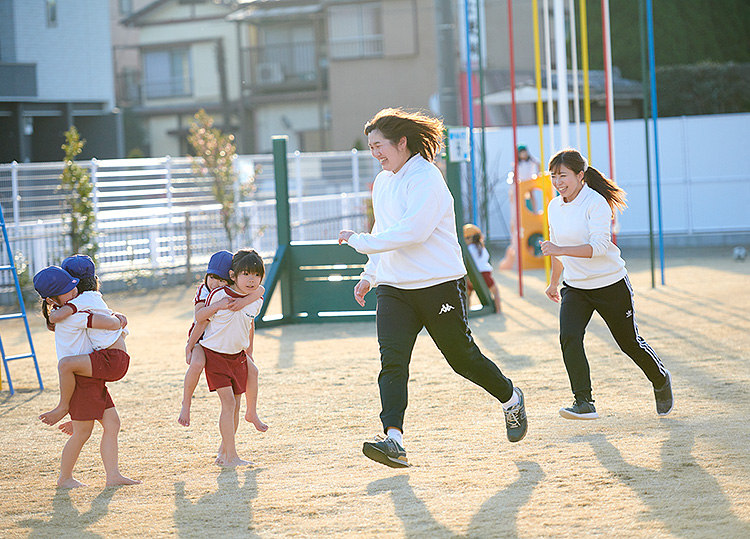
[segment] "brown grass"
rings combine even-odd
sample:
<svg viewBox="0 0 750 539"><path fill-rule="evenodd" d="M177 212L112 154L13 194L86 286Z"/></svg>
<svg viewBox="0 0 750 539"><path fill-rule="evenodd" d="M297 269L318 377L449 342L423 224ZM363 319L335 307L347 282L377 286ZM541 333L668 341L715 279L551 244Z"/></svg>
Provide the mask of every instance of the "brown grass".
<svg viewBox="0 0 750 539"><path fill-rule="evenodd" d="M452 372L426 334L419 337L412 365L405 441L413 468L399 472L371 462L361 454L361 443L379 431L377 380L379 364L373 323L286 326L258 331L255 356L261 372L260 414L272 427L264 435L243 423L238 436L240 454L256 462L252 469L220 469L212 464L218 444L218 398L201 383L194 398L192 426L186 429L176 424L184 372L183 345L192 315L193 287L107 296L110 306L129 315L132 364L126 379L110 385L122 422L120 457L123 474L143 480L142 486L105 488L96 428L79 461L75 474L90 487L56 492L55 483L64 436L35 418L54 405L58 397L53 339L35 312L31 320L46 390L38 392L30 359L10 364L17 393L0 392L0 537L328 537L491 538L497 537L750 538L750 340L749 263L735 263L727 257L668 257L667 285L651 288L647 259L630 260L640 330L673 373L677 407L668 418L656 417L650 385L640 372L618 349L597 317L589 327L587 342L600 421L566 422L556 412L572 400L557 341L557 306L544 298L543 272L529 272L524 278L525 296L519 299L514 274L498 275L506 314L471 319L478 344L526 393L530 426L527 438L516 445L506 441L500 405L482 391ZM11 322L2 322L3 341L10 354L23 346L23 332Z"/></svg>

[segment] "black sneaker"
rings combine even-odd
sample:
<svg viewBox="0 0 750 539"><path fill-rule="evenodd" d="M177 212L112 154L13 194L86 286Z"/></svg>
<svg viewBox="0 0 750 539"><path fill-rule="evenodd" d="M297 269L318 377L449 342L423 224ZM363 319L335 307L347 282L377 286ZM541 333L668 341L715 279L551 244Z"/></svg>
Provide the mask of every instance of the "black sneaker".
<svg viewBox="0 0 750 539"><path fill-rule="evenodd" d="M564 407L559 410L560 416L567 419L586 420L591 420L599 418L594 405L593 402L576 399L572 406L568 407Z"/></svg>
<svg viewBox="0 0 750 539"><path fill-rule="evenodd" d="M671 385L671 373L667 370L666 377L667 379L664 385L660 389L654 388L654 392L656 403L656 407L658 415L665 416L671 412L673 408L673 395Z"/></svg>
<svg viewBox="0 0 750 539"><path fill-rule="evenodd" d="M374 442L364 442L363 447L363 454L372 460L393 468L404 468L412 466L408 462L405 451L396 441L389 437L378 439Z"/></svg>
<svg viewBox="0 0 750 539"><path fill-rule="evenodd" d="M507 436L510 442L517 442L521 440L525 437L528 427L523 393L520 388L514 387L513 391L518 397L519 402L515 405L504 411Z"/></svg>

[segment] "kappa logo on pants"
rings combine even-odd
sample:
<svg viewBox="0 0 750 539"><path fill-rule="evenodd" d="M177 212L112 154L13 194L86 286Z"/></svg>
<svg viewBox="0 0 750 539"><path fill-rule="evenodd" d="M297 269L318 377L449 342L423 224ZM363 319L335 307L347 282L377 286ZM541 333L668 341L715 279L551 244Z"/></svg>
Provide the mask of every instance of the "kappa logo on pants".
<svg viewBox="0 0 750 539"><path fill-rule="evenodd" d="M441 308L438 314L440 315L448 312L452 310L454 310L454 308L452 305L445 303L441 306Z"/></svg>

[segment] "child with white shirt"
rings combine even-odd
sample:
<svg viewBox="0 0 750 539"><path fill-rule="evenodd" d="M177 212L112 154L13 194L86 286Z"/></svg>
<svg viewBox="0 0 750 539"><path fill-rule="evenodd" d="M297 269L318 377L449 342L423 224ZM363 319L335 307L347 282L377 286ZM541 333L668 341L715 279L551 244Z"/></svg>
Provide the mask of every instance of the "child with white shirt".
<svg viewBox="0 0 750 539"><path fill-rule="evenodd" d="M76 488L86 485L73 477L73 471L83 446L91 436L95 420L99 421L103 428L100 450L106 474L106 486L137 484L141 482L123 476L119 470L118 436L120 428L120 420L114 404L106 386L105 379L121 377L123 366L119 360L119 354L112 357L101 350L94 350L87 332L94 329L119 333L124 322L112 314L99 313L77 308L71 303L78 295L79 280L60 267L52 266L43 269L34 276L34 287L43 299L42 313L47 321L47 327L55 333L56 351L61 364L61 403L56 409L39 417L46 423L52 424L68 413L72 419L60 429L71 435L62 452L59 476L57 482L58 488ZM61 308L73 311L56 323L51 322L50 315ZM71 387L66 388L63 371L73 370ZM70 395L66 397L62 393L69 390Z"/></svg>
<svg viewBox="0 0 750 539"><path fill-rule="evenodd" d="M65 415L76 384L76 375L101 379L107 382L117 381L124 377L129 367L130 358L127 352L124 339L128 334L126 317L109 309L98 290L100 283L95 274L95 266L93 261L88 255L74 255L65 259L60 267L77 280L77 294L63 304L57 306L47 315L48 327L53 327L77 312L116 317L120 322L120 328L99 329L95 327L87 327L86 334L94 351L88 356L84 355L61 357L58 366L60 385L60 401L56 408L39 416L42 422L51 425L62 419Z"/></svg>
<svg viewBox="0 0 750 539"><path fill-rule="evenodd" d="M667 415L673 408L671 375L654 351L639 334L635 318L632 289L619 248L612 242L610 230L614 209L625 209L625 192L596 169L575 149L566 149L555 154L549 162L552 184L560 195L551 200L548 207L550 239L541 243L542 253L552 259L551 279L545 294L553 301L560 303L560 341L564 361L575 400L573 405L559 409L560 416L567 419L595 419L599 417L593 403L590 370L583 343L585 330L595 310L601 315L622 351L630 357L644 373L653 386L658 416ZM558 291L562 277L563 288Z"/></svg>
<svg viewBox="0 0 750 539"><path fill-rule="evenodd" d="M235 436L238 427L241 396L247 391L249 362L253 362L254 319L260 312L263 301L262 297L239 310L221 309L211 316L200 343L206 358L205 374L209 390L217 392L221 402L219 425L222 441L216 461L218 465L231 467L253 464L239 457L236 449ZM241 298L251 294L260 287L264 274L263 260L257 252L251 249L243 249L233 255L229 277L234 284L217 288L211 292L206 300L206 308L226 298ZM253 365L257 377L257 368Z"/></svg>
<svg viewBox="0 0 750 539"><path fill-rule="evenodd" d="M479 227L471 223L464 225L463 230L464 238L469 252L477 268L480 272L492 295L496 313L501 313L501 303L499 290L495 281L492 275L492 267L490 263L490 255L484 244L484 237ZM467 277L467 301L470 301L471 296L473 289L471 282Z"/></svg>

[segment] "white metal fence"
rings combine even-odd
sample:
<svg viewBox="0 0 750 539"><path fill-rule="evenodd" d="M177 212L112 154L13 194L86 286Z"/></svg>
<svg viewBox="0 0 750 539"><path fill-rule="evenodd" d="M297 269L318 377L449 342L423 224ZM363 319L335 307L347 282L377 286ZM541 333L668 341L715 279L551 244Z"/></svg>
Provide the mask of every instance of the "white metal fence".
<svg viewBox="0 0 750 539"><path fill-rule="evenodd" d="M103 280L126 281L137 275L184 273L188 265L199 272L214 251L231 248L207 180L193 174L190 158L159 158L81 162L92 176L97 217L98 271ZM380 166L367 152L353 151L315 154L294 153L288 156L290 207L293 240L313 241L336 238L341 227L362 230L367 227L368 187ZM46 265L57 263L72 253L62 217L61 193L58 187L62 163L12 164L0 165L0 198L12 248L17 264L27 278ZM271 155L239 156L236 163L239 179L236 192L238 202L235 215L233 248L253 247L265 257L272 256L277 246L275 187ZM11 275L0 276L0 292L8 292ZM254 189L251 193L241 187L250 184L250 176L254 176ZM0 265L8 262L4 250L0 255Z"/></svg>

